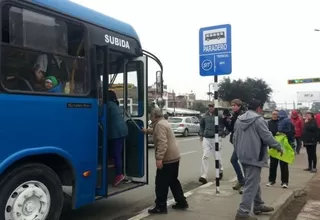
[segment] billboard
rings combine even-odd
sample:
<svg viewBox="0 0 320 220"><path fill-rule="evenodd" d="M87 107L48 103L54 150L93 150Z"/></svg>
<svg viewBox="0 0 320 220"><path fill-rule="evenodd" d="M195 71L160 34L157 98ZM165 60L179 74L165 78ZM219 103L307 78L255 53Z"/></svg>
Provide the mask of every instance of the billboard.
<svg viewBox="0 0 320 220"><path fill-rule="evenodd" d="M320 101L320 91L305 91L307 92L303 91L305 92L297 92L297 102L300 103L308 103L313 102Z"/></svg>

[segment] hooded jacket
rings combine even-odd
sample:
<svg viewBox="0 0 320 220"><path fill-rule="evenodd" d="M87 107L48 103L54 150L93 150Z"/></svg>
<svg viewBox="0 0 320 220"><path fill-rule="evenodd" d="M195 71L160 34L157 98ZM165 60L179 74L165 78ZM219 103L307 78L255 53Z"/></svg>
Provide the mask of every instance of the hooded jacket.
<svg viewBox="0 0 320 220"><path fill-rule="evenodd" d="M236 153L240 162L244 164L261 167L265 167L269 164L267 162L268 158L267 151L267 146L280 150L281 146L274 138L272 134L269 130L266 122L263 117L256 112L251 110L249 110L239 117L235 124L234 131L233 141Z"/></svg>
<svg viewBox="0 0 320 220"><path fill-rule="evenodd" d="M293 110L291 116L291 121L295 128L295 137L300 137L302 136L303 126L303 121L300 117L297 111L295 110Z"/></svg>
<svg viewBox="0 0 320 220"><path fill-rule="evenodd" d="M287 112L283 110L280 110L278 114L278 132L280 132L286 134L287 137L290 144L291 142L291 145L294 141L295 130L294 126L289 118Z"/></svg>

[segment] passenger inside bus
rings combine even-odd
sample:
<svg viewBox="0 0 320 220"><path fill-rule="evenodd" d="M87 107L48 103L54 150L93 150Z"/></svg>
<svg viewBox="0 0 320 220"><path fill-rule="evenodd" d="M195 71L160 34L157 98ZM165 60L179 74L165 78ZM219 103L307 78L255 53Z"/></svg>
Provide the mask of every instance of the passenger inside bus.
<svg viewBox="0 0 320 220"><path fill-rule="evenodd" d="M43 54L39 56L38 55L34 69L34 73L36 77L37 81L35 85L34 85L36 89L40 89L40 91L43 91L43 89L40 85L44 86L44 76L53 76L61 84L62 89L64 89L65 84L68 82L69 77L69 73L68 68L65 62L61 57L54 55L47 54ZM62 90L61 90L62 93L64 91Z"/></svg>
<svg viewBox="0 0 320 220"><path fill-rule="evenodd" d="M45 78L49 76L54 76L62 86L61 93L68 94L86 94L90 88L89 84L85 48L83 43L85 38L83 27L66 21L25 9L8 5L3 8L2 13L2 54L1 59L2 65L1 69L3 78L1 80L5 88L12 91L26 92L49 92L45 87Z"/></svg>
<svg viewBox="0 0 320 220"><path fill-rule="evenodd" d="M108 110L109 114L108 119L108 143L111 155L115 166L116 174L113 186L117 186L126 178L123 174L123 162L122 158L123 154L123 148L125 139L128 134L128 128L123 116L122 108L120 108L118 100L114 91L110 90L108 92Z"/></svg>
<svg viewBox="0 0 320 220"><path fill-rule="evenodd" d="M48 76L45 81L45 86L48 92L55 93L61 93L62 91L61 83L59 83L59 81L55 78L57 77L52 76Z"/></svg>

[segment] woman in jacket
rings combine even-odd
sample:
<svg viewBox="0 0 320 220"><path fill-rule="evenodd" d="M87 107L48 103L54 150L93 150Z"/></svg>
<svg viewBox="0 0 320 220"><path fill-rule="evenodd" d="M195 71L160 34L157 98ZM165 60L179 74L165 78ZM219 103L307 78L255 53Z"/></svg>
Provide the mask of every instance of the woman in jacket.
<svg viewBox="0 0 320 220"><path fill-rule="evenodd" d="M110 90L108 92L108 143L111 148L112 156L115 166L116 171L116 175L113 186L118 186L124 179L123 171L122 164L123 166L122 159L122 152L125 138L128 134L128 128L123 116L123 112L119 105L119 102L114 91Z"/></svg>
<svg viewBox="0 0 320 220"><path fill-rule="evenodd" d="M313 113L309 112L305 114L307 115L306 116L302 137L303 144L306 149L308 157L308 168L304 169L305 171L309 171L313 173L317 172L317 159L316 148L318 140L319 130L318 126Z"/></svg>
<svg viewBox="0 0 320 220"><path fill-rule="evenodd" d="M301 118L296 110L293 110L291 114L291 120L295 128L295 132L296 148L296 154L300 154L301 145L302 145L301 141L301 137L303 129L303 119Z"/></svg>

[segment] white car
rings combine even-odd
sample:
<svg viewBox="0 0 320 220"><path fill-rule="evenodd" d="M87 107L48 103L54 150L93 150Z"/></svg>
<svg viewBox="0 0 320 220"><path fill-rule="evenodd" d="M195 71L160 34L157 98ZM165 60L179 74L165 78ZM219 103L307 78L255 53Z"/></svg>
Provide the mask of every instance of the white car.
<svg viewBox="0 0 320 220"><path fill-rule="evenodd" d="M200 123L197 117L193 116L186 116L184 117L169 117L168 120L169 124L170 124L172 129L175 134L180 134L186 137L190 134L199 134L200 130Z"/></svg>

